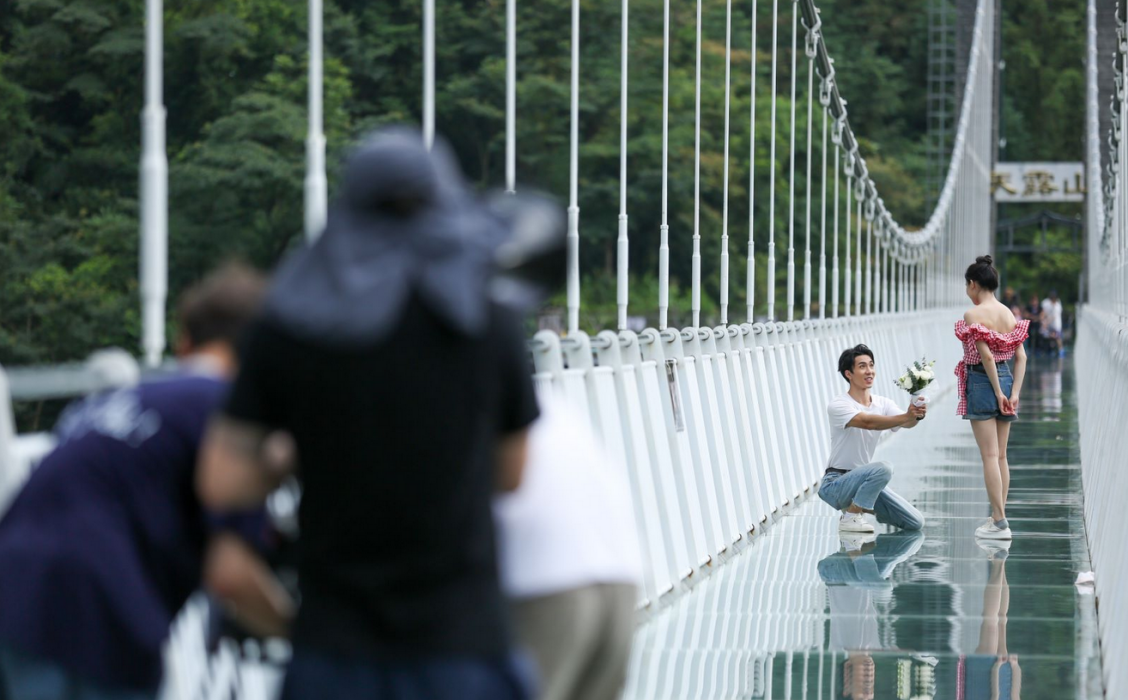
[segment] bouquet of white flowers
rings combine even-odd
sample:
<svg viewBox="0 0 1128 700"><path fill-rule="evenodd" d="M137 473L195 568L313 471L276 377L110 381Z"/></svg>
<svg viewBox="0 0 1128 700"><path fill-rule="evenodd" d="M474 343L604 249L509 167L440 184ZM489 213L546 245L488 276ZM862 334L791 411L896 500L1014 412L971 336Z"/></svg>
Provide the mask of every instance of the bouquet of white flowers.
<svg viewBox="0 0 1128 700"><path fill-rule="evenodd" d="M935 378L933 367L936 361L929 361L923 358L907 368L905 373L895 381L896 385L913 396L912 404L918 408L927 405L928 399L923 390L933 382Z"/></svg>

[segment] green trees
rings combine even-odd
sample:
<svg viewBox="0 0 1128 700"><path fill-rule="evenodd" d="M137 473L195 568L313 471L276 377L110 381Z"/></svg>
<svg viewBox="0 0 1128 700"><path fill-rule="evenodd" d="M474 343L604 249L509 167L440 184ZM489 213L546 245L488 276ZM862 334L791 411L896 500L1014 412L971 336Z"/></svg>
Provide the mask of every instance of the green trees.
<svg viewBox="0 0 1128 700"><path fill-rule="evenodd" d="M143 4L105 0L13 0L0 18L0 363L67 361L107 343L137 348L137 186L142 96ZM170 297L223 258L239 257L266 269L301 238L305 126L306 4L303 0L167 0L165 16L165 101L168 109ZM825 33L856 132L887 205L906 223L923 223L924 46L924 0L899 4L878 0L822 0ZM420 105L420 2L326 1L325 117L330 168L354 139L381 122L418 121ZM790 3L781 3L777 163L769 163L770 2L759 2L756 95L755 202L749 203L752 3L734 2L729 208L732 316L743 319L746 244L751 217L757 246L758 309L763 310L769 218L768 175L776 168L776 242L786 258L790 67ZM580 138L581 263L584 273L585 325L604 325L611 316L619 178L619 4L583 1L582 12ZM437 126L454 146L469 179L480 188L501 187L504 174L504 1L438 3ZM568 181L569 0L518 3L518 183L566 198ZM628 196L633 312L655 317L657 254L661 205L662 1L631 0ZM669 208L674 321L686 318L693 212L694 67L695 3L673 2L671 24ZM704 319L716 319L722 208L725 3L707 0L703 9L701 218ZM806 70L800 35L796 249L803 247L805 195ZM1033 72L1042 78L1082 55L1059 47ZM1011 142L1041 139L1040 119L1011 127ZM1038 45L1042 25L1030 22L1006 30ZM1063 76L1058 111L1081 109ZM821 136L821 109L815 104L815 149ZM812 233L818 250L817 199ZM1069 29L1081 41L1080 23ZM778 300L787 282L780 274Z"/></svg>
<svg viewBox="0 0 1128 700"><path fill-rule="evenodd" d="M1000 149L1000 161L1078 161L1084 158L1085 121L1084 100L1085 5L1063 0L1031 0L1013 6L1005 13L1002 28L1002 54L1006 67L1002 73L1003 101L1001 133L1007 143ZM1082 254L1078 252L1047 255L1011 254L1006 262L1005 285L1013 286L1024 300L1036 292L1043 299L1053 287L1059 291L1068 309L1078 300L1078 281L1082 271ZM1080 216L1083 208L1081 204L1061 203L1056 205L1018 204L1000 206L999 220L1020 219L1046 207L1068 216ZM1071 233L1067 228L1051 226L1046 233L1049 241L1064 248L1070 245ZM1039 233L1036 226L1024 231L1026 241L1032 242Z"/></svg>

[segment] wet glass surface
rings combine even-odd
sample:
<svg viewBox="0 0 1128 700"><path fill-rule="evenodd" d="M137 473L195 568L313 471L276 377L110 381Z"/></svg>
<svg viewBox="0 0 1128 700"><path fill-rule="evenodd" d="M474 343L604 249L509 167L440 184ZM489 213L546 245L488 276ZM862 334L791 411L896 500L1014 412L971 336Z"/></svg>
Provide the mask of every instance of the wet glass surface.
<svg viewBox="0 0 1128 700"><path fill-rule="evenodd" d="M636 635L625 697L650 700L703 698L885 699L1053 699L1101 697L1094 598L1073 586L1077 573L1090 570L1083 524L1074 384L1068 359L1032 362L1008 452L1012 469L1008 515L1015 538L1011 544L977 544L973 530L990 515L979 454L968 423L956 417L954 392L935 400L925 424L892 437L879 448L878 457L895 465L893 487L925 514L926 526L920 534L889 531L879 524L877 538L838 535L837 513L814 497L805 501L753 543L640 627Z"/></svg>

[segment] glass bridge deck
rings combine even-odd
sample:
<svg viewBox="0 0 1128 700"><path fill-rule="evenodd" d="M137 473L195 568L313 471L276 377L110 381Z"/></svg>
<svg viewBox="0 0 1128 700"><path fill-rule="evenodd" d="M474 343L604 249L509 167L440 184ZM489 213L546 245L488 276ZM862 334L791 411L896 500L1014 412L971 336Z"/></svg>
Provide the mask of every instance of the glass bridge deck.
<svg viewBox="0 0 1128 700"><path fill-rule="evenodd" d="M751 545L638 629L625 697L638 700L714 698L874 699L1049 699L1101 697L1094 596L1075 585L1077 573L1090 570L1082 514L1076 403L1069 360L1039 359L1031 364L1009 450L1012 475L1008 514L1016 538L1008 549L978 545L972 532L990 514L978 452L969 425L955 415L954 393L938 398L922 426L891 436L877 453L896 467L891 487L908 498L926 515L926 526L921 533L888 532L880 525L875 542L840 541L836 513L815 497L805 501Z"/></svg>

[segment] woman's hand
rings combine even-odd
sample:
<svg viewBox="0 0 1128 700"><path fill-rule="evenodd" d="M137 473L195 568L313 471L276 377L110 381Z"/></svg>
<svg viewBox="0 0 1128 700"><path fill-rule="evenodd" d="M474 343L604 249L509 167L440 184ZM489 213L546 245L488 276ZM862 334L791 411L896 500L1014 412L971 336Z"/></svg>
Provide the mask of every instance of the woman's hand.
<svg viewBox="0 0 1128 700"><path fill-rule="evenodd" d="M1012 410L1017 413L1020 397L1019 393L1013 391L1010 397L1009 396L1009 400Z"/></svg>
<svg viewBox="0 0 1128 700"><path fill-rule="evenodd" d="M1000 412L1006 415L1016 415L1016 411L1009 397L999 392L996 396Z"/></svg>

